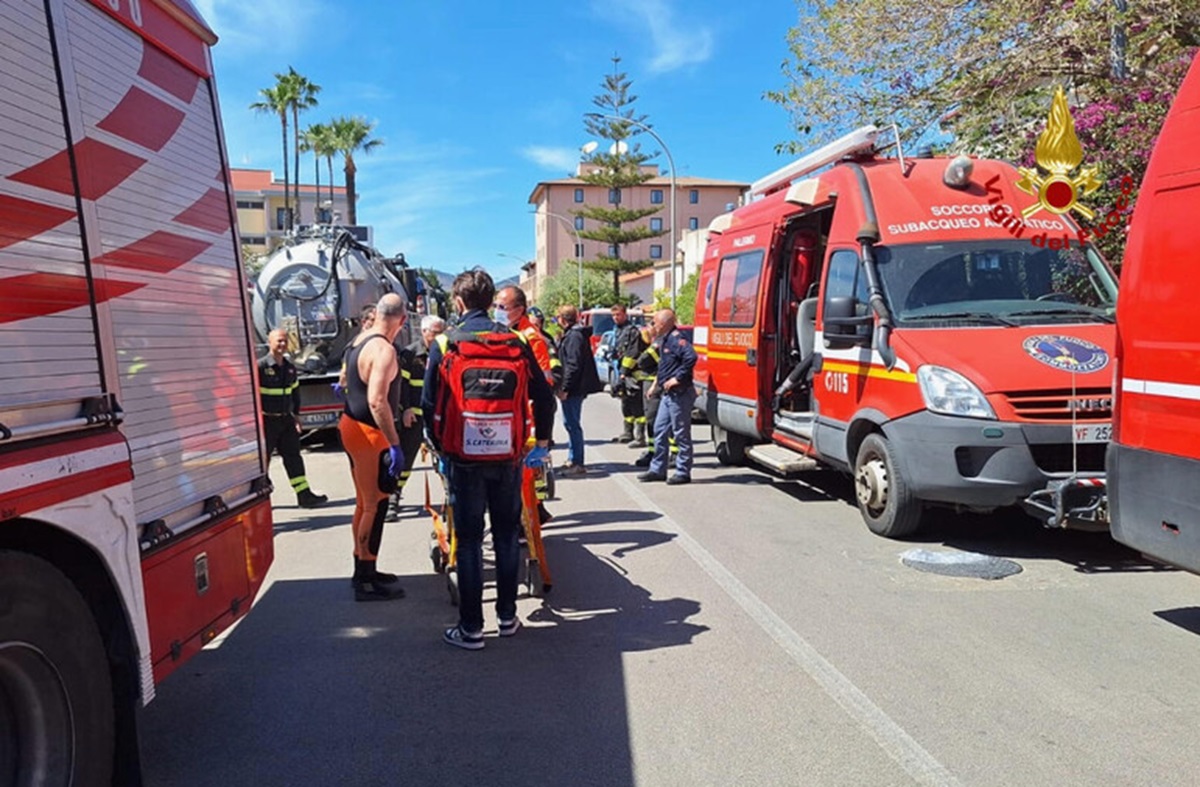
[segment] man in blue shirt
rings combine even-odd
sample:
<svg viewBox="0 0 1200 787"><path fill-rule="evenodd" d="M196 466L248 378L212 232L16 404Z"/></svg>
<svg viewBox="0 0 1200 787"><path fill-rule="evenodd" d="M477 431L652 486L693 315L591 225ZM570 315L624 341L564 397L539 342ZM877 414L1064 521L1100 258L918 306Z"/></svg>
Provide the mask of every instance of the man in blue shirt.
<svg viewBox="0 0 1200 787"><path fill-rule="evenodd" d="M517 633L516 601L520 558L518 536L521 526L521 461L460 461L449 458L446 469L453 509L459 594L459 624L444 632L444 642L470 651L484 648L482 602L483 580L482 549L485 510L489 512L496 567L498 631L503 638ZM460 274L452 284L452 296L462 320L430 346L422 394L422 410L426 415L427 434L440 452L433 430L441 381L439 372L448 342L465 333L484 334L511 333L506 323L501 325L486 314L496 296L492 278L480 267ZM547 458L555 411L554 394L527 343L523 343L522 350L528 376L528 395L532 402L536 445L525 460L531 464Z"/></svg>
<svg viewBox="0 0 1200 787"><path fill-rule="evenodd" d="M694 349L683 333L676 329L676 315L671 309L662 309L655 314L653 322L656 347L660 358L656 378L650 389L650 395L660 391L662 398L653 428L654 452L648 471L639 475L638 480L645 482L666 480L669 485L690 484L693 455L691 428L691 415L696 399L693 372L697 357ZM678 450L675 459L675 473L668 480L666 472L670 456L669 435L673 437Z"/></svg>

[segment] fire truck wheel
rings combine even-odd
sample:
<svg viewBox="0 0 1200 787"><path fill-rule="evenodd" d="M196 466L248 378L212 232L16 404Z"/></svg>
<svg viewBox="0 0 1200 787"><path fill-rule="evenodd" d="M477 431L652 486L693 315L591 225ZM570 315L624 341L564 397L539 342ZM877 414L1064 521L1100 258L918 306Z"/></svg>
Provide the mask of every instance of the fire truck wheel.
<svg viewBox="0 0 1200 787"><path fill-rule="evenodd" d="M0 778L15 778L15 784L38 784L53 787L110 785L114 753L114 701L104 644L89 607L73 584L50 563L30 555L0 550L0 754Z"/></svg>
<svg viewBox="0 0 1200 787"><path fill-rule="evenodd" d="M743 435L730 432L712 423L711 428L712 440L717 458L720 464L728 466L741 465L745 463L745 452L747 441Z"/></svg>
<svg viewBox="0 0 1200 787"><path fill-rule="evenodd" d="M859 448L854 470L855 490L859 509L869 529L875 534L890 538L901 538L915 532L919 528L923 507L921 501L913 496L899 468L895 454L887 440L879 433L871 433L865 438Z"/></svg>

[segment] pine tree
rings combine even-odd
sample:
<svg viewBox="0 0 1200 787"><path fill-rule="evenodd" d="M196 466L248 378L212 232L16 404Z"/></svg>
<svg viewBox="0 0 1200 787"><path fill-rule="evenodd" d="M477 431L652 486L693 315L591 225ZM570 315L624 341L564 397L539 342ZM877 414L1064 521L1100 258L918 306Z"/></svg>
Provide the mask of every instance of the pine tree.
<svg viewBox="0 0 1200 787"><path fill-rule="evenodd" d="M603 242L611 252L583 262L584 268L612 274L613 299L620 298L620 274L642 271L653 264L654 260L622 258L622 246L663 235L663 231L653 232L647 225L636 223L658 212L660 207L636 209L621 206L624 191L652 179L654 175L642 171L641 166L658 154L643 152L635 138L643 132L635 123L646 123L646 115L635 115L636 96L629 92L633 82L619 69L620 57L613 57L613 73L602 82L603 92L592 99L598 111L585 115L584 124L589 135L609 141L610 145L599 145L583 159L585 174L580 177L587 184L605 188L609 198L607 206L586 206L572 212L597 226L580 230L581 238Z"/></svg>

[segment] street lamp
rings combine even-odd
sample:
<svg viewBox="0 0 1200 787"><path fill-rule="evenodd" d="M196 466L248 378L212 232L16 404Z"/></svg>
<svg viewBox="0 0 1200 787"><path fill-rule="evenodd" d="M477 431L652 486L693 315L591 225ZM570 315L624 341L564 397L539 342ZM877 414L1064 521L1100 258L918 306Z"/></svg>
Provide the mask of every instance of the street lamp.
<svg viewBox="0 0 1200 787"><path fill-rule="evenodd" d="M496 256L507 257L519 261L522 267L528 263L528 260L513 254L498 252Z"/></svg>
<svg viewBox="0 0 1200 787"><path fill-rule="evenodd" d="M611 121L623 122L637 127L650 134L663 149L668 159L670 170L670 187L671 191L670 208L670 266L671 288L671 309L675 310L677 290L676 264L675 260L676 252L676 172L672 157L668 147L659 135L648 125L634 119L620 116L601 113L588 113L588 117L604 119Z"/></svg>
<svg viewBox="0 0 1200 787"><path fill-rule="evenodd" d="M574 223L561 214L547 210L543 211L534 210L530 212L536 214L543 213L548 216L552 217L564 222L575 237L575 255L577 260L578 278L578 305L581 310L584 306L583 285L583 244L577 228L574 225Z"/></svg>

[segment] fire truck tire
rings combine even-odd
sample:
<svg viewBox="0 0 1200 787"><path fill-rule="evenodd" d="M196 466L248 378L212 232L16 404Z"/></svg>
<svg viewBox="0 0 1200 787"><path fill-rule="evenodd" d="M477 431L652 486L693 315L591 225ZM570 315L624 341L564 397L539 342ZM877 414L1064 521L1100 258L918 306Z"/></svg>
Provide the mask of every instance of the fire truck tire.
<svg viewBox="0 0 1200 787"><path fill-rule="evenodd" d="M728 431L712 423L711 428L712 440L717 459L720 464L728 466L737 466L745 463L745 452L747 445L747 438L742 435Z"/></svg>
<svg viewBox="0 0 1200 787"><path fill-rule="evenodd" d="M855 493L860 512L869 529L875 534L889 538L902 538L916 532L921 523L923 503L912 494L890 443L881 434L871 433L866 436L858 450L854 471Z"/></svg>
<svg viewBox="0 0 1200 787"><path fill-rule="evenodd" d="M49 787L97 787L110 785L114 754L114 699L104 643L89 607L74 585L53 565L35 556L0 550L0 755L0 779L15 777L15 785L37 784ZM13 754L15 763L4 761Z"/></svg>

